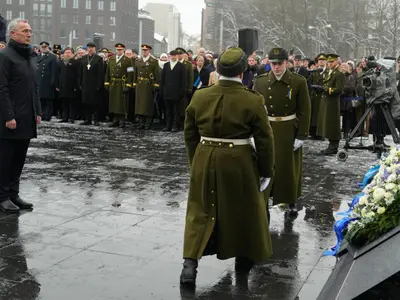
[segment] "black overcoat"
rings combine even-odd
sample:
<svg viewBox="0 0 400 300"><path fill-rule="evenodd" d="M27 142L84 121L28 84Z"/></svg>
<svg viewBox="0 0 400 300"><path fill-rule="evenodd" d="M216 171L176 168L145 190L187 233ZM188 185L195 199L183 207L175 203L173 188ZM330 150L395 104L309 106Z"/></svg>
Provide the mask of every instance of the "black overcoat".
<svg viewBox="0 0 400 300"><path fill-rule="evenodd" d="M172 71L170 62L167 62L164 66L162 73L161 80L161 86L160 84L163 99L170 101L181 101L185 95L187 87L187 82L186 69L184 64L178 61Z"/></svg>
<svg viewBox="0 0 400 300"><path fill-rule="evenodd" d="M58 80L58 65L57 56L51 53L43 53L45 54L40 54L36 57L37 73L37 77L39 88L39 94L40 98L49 99L54 99L55 95L55 90Z"/></svg>
<svg viewBox="0 0 400 300"><path fill-rule="evenodd" d="M17 139L19 140L37 138L37 133L36 116L42 114L41 109L40 100L38 92L38 85L36 79L36 59L32 56L31 52L27 52L23 51L11 40L5 49L0 52L0 139ZM6 127L5 122L15 119L17 124L17 128L12 130Z"/></svg>
<svg viewBox="0 0 400 300"><path fill-rule="evenodd" d="M89 55L84 55L80 61L81 63L80 71L81 69L81 77L82 99L82 104L93 105L102 103L102 95L104 84L104 73L105 75L103 58L96 54L90 58ZM90 61L90 68L87 67Z"/></svg>
<svg viewBox="0 0 400 300"><path fill-rule="evenodd" d="M77 98L77 92L79 91L80 69L81 65L79 61L74 59L70 59L66 64L63 60L59 62L59 76L58 85L59 93L58 97L61 98L73 99Z"/></svg>

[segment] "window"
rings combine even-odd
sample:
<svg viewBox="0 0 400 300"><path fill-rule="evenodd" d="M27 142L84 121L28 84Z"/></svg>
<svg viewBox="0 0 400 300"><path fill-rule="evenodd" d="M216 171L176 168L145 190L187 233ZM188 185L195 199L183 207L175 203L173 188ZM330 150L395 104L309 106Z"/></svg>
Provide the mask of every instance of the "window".
<svg viewBox="0 0 400 300"><path fill-rule="evenodd" d="M46 8L46 4L40 4L40 15L45 15Z"/></svg>
<svg viewBox="0 0 400 300"><path fill-rule="evenodd" d="M25 5L25 0L19 0L19 5Z"/></svg>
<svg viewBox="0 0 400 300"><path fill-rule="evenodd" d="M66 8L66 0L61 0L60 8L61 7L62 8Z"/></svg>
<svg viewBox="0 0 400 300"><path fill-rule="evenodd" d="M6 19L11 20L12 18L12 11L7 11L6 14Z"/></svg>
<svg viewBox="0 0 400 300"><path fill-rule="evenodd" d="M73 35L73 39L78 39L79 37L78 29L74 29L73 32L72 37Z"/></svg>
<svg viewBox="0 0 400 300"><path fill-rule="evenodd" d="M78 24L79 22L79 15L75 14L73 16L73 23Z"/></svg>
<svg viewBox="0 0 400 300"><path fill-rule="evenodd" d="M6 4L12 5L10 4L12 4L12 0L6 0Z"/></svg>
<svg viewBox="0 0 400 300"><path fill-rule="evenodd" d="M40 30L43 30L44 32L46 24L45 23L45 19L41 18L43 19L40 19Z"/></svg>
<svg viewBox="0 0 400 300"><path fill-rule="evenodd" d="M24 19L25 19L25 12L24 11L20 11L19 16L19 18Z"/></svg>
<svg viewBox="0 0 400 300"><path fill-rule="evenodd" d="M103 16L98 16L98 25L103 25Z"/></svg>
<svg viewBox="0 0 400 300"><path fill-rule="evenodd" d="M110 11L116 11L116 2L115 1L111 1L110 4Z"/></svg>
<svg viewBox="0 0 400 300"><path fill-rule="evenodd" d="M65 14L60 14L60 22L62 23L66 23L67 19L67 15Z"/></svg>
<svg viewBox="0 0 400 300"><path fill-rule="evenodd" d="M91 35L89 29L85 29L85 39L91 39Z"/></svg>
<svg viewBox="0 0 400 300"><path fill-rule="evenodd" d="M38 30L39 28L38 24L38 20L39 19L35 18L33 20L33 28L34 30Z"/></svg>
<svg viewBox="0 0 400 300"><path fill-rule="evenodd" d="M111 32L111 36L110 40L113 41L115 40L116 36L115 32Z"/></svg>
<svg viewBox="0 0 400 300"><path fill-rule="evenodd" d="M91 24L91 15L87 15L86 18L86 24Z"/></svg>
<svg viewBox="0 0 400 300"><path fill-rule="evenodd" d="M65 38L66 36L66 32L65 28L61 28L60 31L60 38Z"/></svg>
<svg viewBox="0 0 400 300"><path fill-rule="evenodd" d="M115 26L116 24L116 18L113 16L111 16L110 19L110 24L111 26Z"/></svg>
<svg viewBox="0 0 400 300"><path fill-rule="evenodd" d="M38 8L39 10L38 5L36 2L34 5L33 3L33 15L36 16L38 15Z"/></svg>
<svg viewBox="0 0 400 300"><path fill-rule="evenodd" d="M52 4L48 4L47 7L47 12L48 14L52 14Z"/></svg>
<svg viewBox="0 0 400 300"><path fill-rule="evenodd" d="M104 1L98 1L98 10L104 10Z"/></svg>
<svg viewBox="0 0 400 300"><path fill-rule="evenodd" d="M79 0L73 0L73 8L78 9L79 7Z"/></svg>
<svg viewBox="0 0 400 300"><path fill-rule="evenodd" d="M86 0L86 9L91 9L91 0Z"/></svg>
<svg viewBox="0 0 400 300"><path fill-rule="evenodd" d="M50 31L52 30L52 20L53 19L49 18L47 20L47 30Z"/></svg>

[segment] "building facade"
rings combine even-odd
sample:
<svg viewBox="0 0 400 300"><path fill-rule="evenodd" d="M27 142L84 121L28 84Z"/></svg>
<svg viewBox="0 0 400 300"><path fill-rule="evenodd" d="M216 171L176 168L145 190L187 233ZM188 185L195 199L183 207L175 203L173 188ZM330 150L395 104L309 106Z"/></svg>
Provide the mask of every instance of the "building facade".
<svg viewBox="0 0 400 300"><path fill-rule="evenodd" d="M19 17L26 19L30 22L34 33L33 38L33 43L38 44L42 41L48 41L51 45L60 44L64 47L68 45L75 47L80 45L84 45L93 40L94 33L103 35L103 45L109 48L113 48L116 42L123 42L127 47L133 47L137 46L138 34L138 0L126 0L122 1L112 0L0 0L5 1L5 5L0 7L0 12L9 20Z"/></svg>
<svg viewBox="0 0 400 300"><path fill-rule="evenodd" d="M178 47L182 46L183 38L182 26L181 22L181 18L180 14L175 6L171 4L157 3L148 3L144 6L144 10L148 11L155 22L155 32L165 37L168 41L168 52Z"/></svg>
<svg viewBox="0 0 400 300"><path fill-rule="evenodd" d="M143 10L139 10L138 16L139 22L139 34L138 45L138 49L140 49L140 44L147 44L151 46L152 47L154 47L155 22L148 12Z"/></svg>
<svg viewBox="0 0 400 300"><path fill-rule="evenodd" d="M154 36L154 43L153 54L159 57L161 54L166 53L168 54L168 41L165 37L155 33Z"/></svg>

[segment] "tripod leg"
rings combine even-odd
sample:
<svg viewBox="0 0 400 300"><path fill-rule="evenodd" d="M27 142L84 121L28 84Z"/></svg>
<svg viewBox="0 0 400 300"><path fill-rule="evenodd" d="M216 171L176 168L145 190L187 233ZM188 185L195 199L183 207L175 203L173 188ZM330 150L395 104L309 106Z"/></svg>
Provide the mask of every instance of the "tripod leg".
<svg viewBox="0 0 400 300"><path fill-rule="evenodd" d="M386 106L381 106L381 109L390 130L391 134L393 138L394 143L398 144L400 143L400 139L398 133L397 133L395 124L388 107Z"/></svg>
<svg viewBox="0 0 400 300"><path fill-rule="evenodd" d="M348 137L346 141L346 145L347 144L353 139L356 134L358 130L364 123L364 122L368 116L372 109L372 106L365 111L365 112L355 127Z"/></svg>

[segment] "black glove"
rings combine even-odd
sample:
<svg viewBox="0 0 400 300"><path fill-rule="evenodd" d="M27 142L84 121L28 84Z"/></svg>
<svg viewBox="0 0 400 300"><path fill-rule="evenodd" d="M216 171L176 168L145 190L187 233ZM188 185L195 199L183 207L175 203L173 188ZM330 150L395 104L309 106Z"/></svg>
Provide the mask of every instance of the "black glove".
<svg viewBox="0 0 400 300"><path fill-rule="evenodd" d="M130 90L130 88L129 87L125 87L123 90L124 95L125 94L128 94Z"/></svg>

